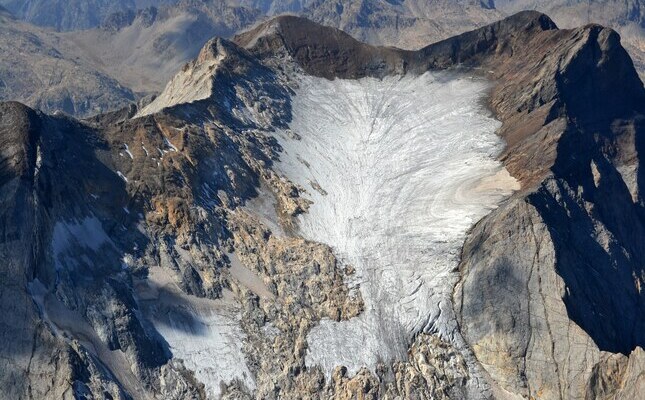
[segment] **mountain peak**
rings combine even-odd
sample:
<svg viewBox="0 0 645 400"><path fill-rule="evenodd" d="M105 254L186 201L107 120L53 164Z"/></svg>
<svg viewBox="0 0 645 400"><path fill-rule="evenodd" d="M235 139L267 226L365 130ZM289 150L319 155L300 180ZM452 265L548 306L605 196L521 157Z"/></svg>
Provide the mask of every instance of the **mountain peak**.
<svg viewBox="0 0 645 400"><path fill-rule="evenodd" d="M236 36L233 40L240 46L250 49L256 48L259 44L258 41L264 38L280 37L287 44L292 44L296 41L307 38L309 42L320 42L321 40L344 41L360 44L362 43L341 30L319 24L306 18L292 15L282 15L270 19L258 25L251 29ZM316 33L325 33L325 36L311 36Z"/></svg>
<svg viewBox="0 0 645 400"><path fill-rule="evenodd" d="M547 15L541 12L533 10L525 10L512 15L498 22L500 24L510 25L518 27L522 26L527 29L536 28L543 30L547 30L558 29L558 28L554 21Z"/></svg>
<svg viewBox="0 0 645 400"><path fill-rule="evenodd" d="M330 79L337 78L355 79L367 76L383 76L395 73L405 73L402 54L410 52L394 48L373 46L360 42L341 30L318 24L305 18L283 15L272 19L234 38L234 42L248 50L259 58L268 58L274 56L287 55L295 60L308 74Z"/></svg>
<svg viewBox="0 0 645 400"><path fill-rule="evenodd" d="M213 78L221 64L228 54L228 50L233 44L221 38L215 38L207 42L200 52L196 59L186 64L173 78L167 85L160 95L140 111L137 115L139 117L155 113L165 108L168 108L178 104L189 103L210 98L213 88Z"/></svg>

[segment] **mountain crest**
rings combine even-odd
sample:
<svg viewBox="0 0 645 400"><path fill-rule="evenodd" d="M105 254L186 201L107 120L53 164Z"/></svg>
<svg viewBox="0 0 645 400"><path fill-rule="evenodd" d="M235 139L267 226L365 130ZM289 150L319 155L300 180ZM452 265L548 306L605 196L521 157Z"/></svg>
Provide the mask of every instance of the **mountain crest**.
<svg viewBox="0 0 645 400"><path fill-rule="evenodd" d="M211 96L213 89L213 79L223 62L229 54L229 49L235 45L221 38L215 38L206 43L196 59L184 65L180 72L178 72L168 84L160 95L140 111L137 115L139 117L155 113L165 108L184 103L190 103L201 100L205 100Z"/></svg>

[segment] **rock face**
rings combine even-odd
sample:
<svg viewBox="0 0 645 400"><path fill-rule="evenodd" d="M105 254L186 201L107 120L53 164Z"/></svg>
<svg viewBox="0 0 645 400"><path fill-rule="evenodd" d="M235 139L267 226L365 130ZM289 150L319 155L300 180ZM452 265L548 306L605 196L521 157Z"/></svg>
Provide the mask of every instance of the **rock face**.
<svg viewBox="0 0 645 400"><path fill-rule="evenodd" d="M277 17L232 40L212 39L195 60L179 71L159 97L143 108L132 106L81 121L61 115L49 116L17 103L0 103L0 167L3 274L0 302L5 317L0 326L0 382L6 398L128 398L139 399L264 398L635 398L643 389L643 279L642 240L644 219L639 160L645 91L615 31L595 25L562 31L545 15L527 11L488 26L415 51L367 46L339 31L296 17ZM311 169L309 154L292 152L312 137L297 125L305 79L347 79L386 83L417 78L429 71L438 74L491 82L489 106L502 125L498 132L508 145L498 159L522 187L475 225L447 272L458 282L439 307L439 316L421 315L431 321L447 318L455 323L449 334L432 324L395 339L404 341L404 354L356 370L340 363L329 372L306 360L313 330L325 324L357 321L372 309L361 288L362 269L347 263L337 249L303 238L305 216L316 215L316 200L337 190L321 179L307 187L281 167L289 159ZM366 116L380 122L389 111L378 103ZM499 176L476 187L497 189Z"/></svg>
<svg viewBox="0 0 645 400"><path fill-rule="evenodd" d="M541 0L496 0L495 4L496 8L505 14L509 14L524 10L535 10L549 14L559 26L565 28L573 28L590 23L597 23L614 29L621 34L623 46L628 50L634 61L637 70L642 76L645 65L645 56L642 50L645 36L644 24L645 10L645 3L641 0L618 1L614 0L593 1L575 0L576 1L564 0L547 1Z"/></svg>
<svg viewBox="0 0 645 400"><path fill-rule="evenodd" d="M642 201L638 194L638 122L643 111L643 89L627 53L620 47L618 34L608 29L592 25L569 31L546 30L535 35L533 45L518 47L509 42L495 45L513 53L509 58L497 55L495 61L483 63L500 81L512 83L498 87L492 96L492 105L505 123L501 133L510 144L503 158L512 174L521 179L526 193L508 202L478 224L464 247L462 266L463 279L454 297L462 319L462 329L479 359L506 390L530 396L583 397L588 378L602 351L629 353L644 343L642 324L643 307L641 253L638 237L642 228ZM540 52L552 42L560 53ZM525 160L519 154L533 154Z"/></svg>

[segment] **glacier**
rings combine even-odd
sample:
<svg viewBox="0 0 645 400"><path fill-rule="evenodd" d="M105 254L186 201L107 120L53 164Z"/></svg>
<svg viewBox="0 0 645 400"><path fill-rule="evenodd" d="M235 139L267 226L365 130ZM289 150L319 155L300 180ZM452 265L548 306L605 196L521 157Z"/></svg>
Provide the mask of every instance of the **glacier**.
<svg viewBox="0 0 645 400"><path fill-rule="evenodd" d="M410 341L419 332L435 333L459 348L464 348L452 306L452 290L457 281L460 251L469 228L520 187L496 159L505 144L495 133L501 125L484 106L490 84L482 79L446 73L429 72L419 76L393 76L382 79L330 80L301 75L292 100L293 116L289 128L274 133L282 148L276 170L306 190L306 196L313 202L308 211L297 218L302 237L330 245L341 262L354 267L357 272L347 280L352 289L361 291L366 310L359 316L346 321L323 320L308 335L307 366L321 366L329 375L335 366L344 365L352 375L364 366L373 370L379 361L405 360Z"/></svg>

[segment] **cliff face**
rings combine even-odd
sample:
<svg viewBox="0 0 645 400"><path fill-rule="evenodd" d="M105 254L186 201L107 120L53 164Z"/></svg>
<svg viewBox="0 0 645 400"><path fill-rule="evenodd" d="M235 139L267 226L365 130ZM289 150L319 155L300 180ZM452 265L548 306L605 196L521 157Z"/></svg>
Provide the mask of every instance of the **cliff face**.
<svg viewBox="0 0 645 400"><path fill-rule="evenodd" d="M546 395L554 397L602 396L585 386L598 371L592 370L605 351L628 354L644 344L642 324L643 305L640 232L643 228L643 203L639 194L639 136L643 107L643 89L629 57L620 46L618 34L608 29L592 25L569 31L546 31L537 34L524 46L511 47L512 56L485 60L484 64L501 83L492 94L492 105L504 123L501 133L510 144L502 157L512 174L523 181L523 192L478 223L464 248L461 266L463 277L455 296L463 331L478 358L505 389L527 395ZM628 399L633 393L628 391L617 395ZM640 349L633 357L640 357Z"/></svg>
<svg viewBox="0 0 645 400"><path fill-rule="evenodd" d="M0 327L0 380L8 398L178 398L396 398L501 398L523 396L547 398L635 398L643 389L643 232L645 228L640 167L645 91L615 31L594 25L561 31L543 14L527 12L413 52L365 45L340 32L296 17L278 17L231 41L216 39L208 43L195 61L185 66L154 102L139 111L135 106L82 121L60 116L47 116L16 103L0 104L0 167L3 274L0 305L6 316ZM297 101L308 79L373 79L398 74L414 77L430 70L437 74L436 83L450 83L453 75L491 82L489 106L502 124L498 133L508 144L499 159L522 187L481 220L469 232L458 263L446 273L458 282L423 329L390 340L405 341L407 354L352 373L341 364L329 374L307 361L309 333L323 323L340 323L363 315L370 299L363 297L356 267L338 258L337 249L302 238L300 215L314 212L309 191L332 196L331 188L310 183L311 189L282 173L281 163L295 159L305 171L312 164L284 144L307 141L297 129ZM452 329L438 329L441 318L455 322ZM364 96L383 115L393 112Z"/></svg>

